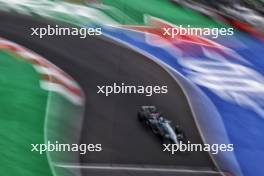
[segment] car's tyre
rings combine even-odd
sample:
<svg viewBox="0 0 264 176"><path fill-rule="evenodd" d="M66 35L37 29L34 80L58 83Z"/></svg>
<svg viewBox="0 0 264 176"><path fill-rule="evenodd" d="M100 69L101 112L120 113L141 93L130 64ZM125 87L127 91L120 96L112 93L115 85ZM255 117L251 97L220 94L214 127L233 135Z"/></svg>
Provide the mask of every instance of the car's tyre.
<svg viewBox="0 0 264 176"><path fill-rule="evenodd" d="M142 115L140 115L142 114L138 112L137 114L138 118L139 121L142 122L144 121L144 119Z"/></svg>
<svg viewBox="0 0 264 176"><path fill-rule="evenodd" d="M152 131L155 135L160 135L158 131L159 130L157 130L152 127L150 127Z"/></svg>
<svg viewBox="0 0 264 176"><path fill-rule="evenodd" d="M177 135L178 142L179 141L183 142L181 143L186 143L186 139L184 134L182 133L178 134Z"/></svg>

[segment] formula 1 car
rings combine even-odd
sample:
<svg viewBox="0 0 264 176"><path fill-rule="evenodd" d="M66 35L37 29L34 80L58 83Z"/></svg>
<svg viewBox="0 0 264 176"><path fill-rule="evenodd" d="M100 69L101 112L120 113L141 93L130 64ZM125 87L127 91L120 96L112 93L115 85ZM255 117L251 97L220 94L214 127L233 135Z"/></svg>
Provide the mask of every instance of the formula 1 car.
<svg viewBox="0 0 264 176"><path fill-rule="evenodd" d="M172 143L174 144L178 144L181 140L183 142L185 137L182 131L179 126L177 126L173 129L171 125L171 121L170 121L162 116L161 113L158 112L156 107L154 106L141 106L140 110L138 112L138 117L139 121L143 123L143 124L151 129L153 133L159 137L161 137L162 140L168 140Z"/></svg>

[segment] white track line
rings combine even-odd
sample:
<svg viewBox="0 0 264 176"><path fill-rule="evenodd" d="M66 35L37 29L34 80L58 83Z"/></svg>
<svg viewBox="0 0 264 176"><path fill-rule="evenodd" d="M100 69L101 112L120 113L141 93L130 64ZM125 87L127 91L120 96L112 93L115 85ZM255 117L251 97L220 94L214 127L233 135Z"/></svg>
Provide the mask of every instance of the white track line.
<svg viewBox="0 0 264 176"><path fill-rule="evenodd" d="M208 170L201 170L183 169L170 168L144 167L139 167L119 166L115 166L93 165L83 165L65 164L60 164L58 163L54 165L57 167L65 168L78 169L82 169L101 170L107 170L126 171L133 171L152 172L177 172L192 173L196 173L213 174L221 174L221 172L214 171Z"/></svg>

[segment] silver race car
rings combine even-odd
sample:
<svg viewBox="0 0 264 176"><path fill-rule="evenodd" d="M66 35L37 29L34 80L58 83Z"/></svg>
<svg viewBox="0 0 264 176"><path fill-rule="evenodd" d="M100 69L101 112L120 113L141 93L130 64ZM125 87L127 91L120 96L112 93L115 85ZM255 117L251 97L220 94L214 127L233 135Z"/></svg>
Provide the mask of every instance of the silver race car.
<svg viewBox="0 0 264 176"><path fill-rule="evenodd" d="M177 144L181 141L183 142L184 138L184 135L182 131L179 126L175 126L174 130L172 126L171 127L171 122L160 114L155 106L142 106L138 112L138 117L140 122L141 122L146 126L150 128L154 134L160 137L164 140L168 140L172 143Z"/></svg>

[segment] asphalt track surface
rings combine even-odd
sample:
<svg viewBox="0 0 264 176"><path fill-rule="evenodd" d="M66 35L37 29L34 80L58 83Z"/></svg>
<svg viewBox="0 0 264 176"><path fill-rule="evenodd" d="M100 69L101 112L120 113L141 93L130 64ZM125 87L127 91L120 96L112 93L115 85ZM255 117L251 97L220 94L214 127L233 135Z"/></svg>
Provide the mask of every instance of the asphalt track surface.
<svg viewBox="0 0 264 176"><path fill-rule="evenodd" d="M197 170L201 169L210 170L214 170L215 167L207 152L198 152L178 153L173 156L163 151L161 143L149 130L145 128L138 122L136 114L141 105L156 105L164 115L176 124L180 124L186 133L187 139L194 143L202 143L202 141L195 124L187 101L181 89L165 70L151 60L140 54L135 52L104 37L88 37L84 40L77 37L63 37L57 36L40 38L31 36L31 27L44 27L52 23L40 18L36 19L20 15L0 13L0 36L8 39L24 46L45 57L71 75L81 86L85 93L86 99L84 119L80 143L100 143L104 147L102 152L96 152L85 155L80 155L80 164L88 166L92 164L103 165L113 165L138 166L136 167L148 166L158 168L180 168ZM97 85L112 85L114 82L119 83L125 83L129 85L167 85L169 92L164 95L155 95L148 97L141 95L112 95L108 97L97 93ZM132 176L165 175L183 176L200 174L180 172L152 172L112 170L90 169L82 169L83 175L101 176L108 175L128 175ZM205 176L214 174L201 173Z"/></svg>

